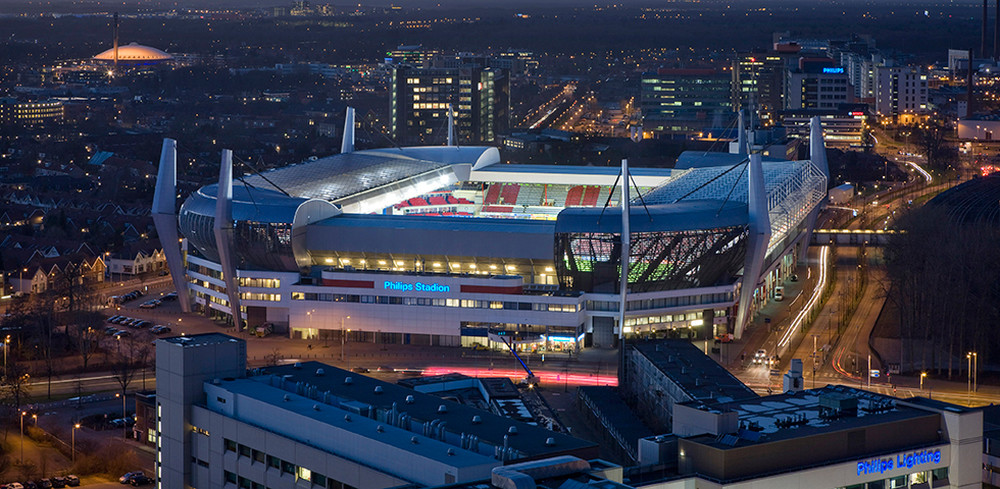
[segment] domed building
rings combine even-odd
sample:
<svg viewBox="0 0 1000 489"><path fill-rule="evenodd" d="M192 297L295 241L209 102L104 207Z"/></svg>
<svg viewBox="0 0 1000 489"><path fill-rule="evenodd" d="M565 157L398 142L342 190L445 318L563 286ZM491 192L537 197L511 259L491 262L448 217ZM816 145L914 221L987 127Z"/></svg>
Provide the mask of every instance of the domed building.
<svg viewBox="0 0 1000 489"><path fill-rule="evenodd" d="M151 47L138 44L134 42L127 45L118 47L117 61L119 65L128 65L135 66L160 64L175 59L171 55L161 50ZM115 63L115 49L111 48L93 57L94 61L111 63Z"/></svg>

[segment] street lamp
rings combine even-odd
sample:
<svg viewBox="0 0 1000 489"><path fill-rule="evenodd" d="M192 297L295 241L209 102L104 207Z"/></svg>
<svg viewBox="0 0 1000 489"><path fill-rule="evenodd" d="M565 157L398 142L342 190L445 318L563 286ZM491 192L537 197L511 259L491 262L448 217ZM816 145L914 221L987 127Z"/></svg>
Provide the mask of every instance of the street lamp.
<svg viewBox="0 0 1000 489"><path fill-rule="evenodd" d="M32 414L33 422L34 426L37 427L37 414Z"/></svg>
<svg viewBox="0 0 1000 489"><path fill-rule="evenodd" d="M972 366L973 352L967 352L967 359L968 363L967 374L967 389L968 403L971 407L972 383L972 379L973 373Z"/></svg>
<svg viewBox="0 0 1000 489"><path fill-rule="evenodd" d="M921 392L923 389L923 385L925 377L926 379L927 373L925 372L921 372L920 377L920 388Z"/></svg>
<svg viewBox="0 0 1000 489"><path fill-rule="evenodd" d="M21 411L20 420L20 461L22 466L25 463L23 458L24 454L24 440L23 419L26 414L26 411Z"/></svg>
<svg viewBox="0 0 1000 489"><path fill-rule="evenodd" d="M122 410L123 432L123 438L127 438L127 429L128 423L124 421L126 421L126 398L124 391L121 393L116 393L114 397L121 397L122 401Z"/></svg>
<svg viewBox="0 0 1000 489"><path fill-rule="evenodd" d="M72 456L72 463L76 464L75 463L75 431L81 427L79 423L77 423L73 425L71 437L72 439L72 446L71 450Z"/></svg>
<svg viewBox="0 0 1000 489"><path fill-rule="evenodd" d="M972 352L973 360L973 372L972 380L973 382L972 389L973 393L978 391L978 356L977 352Z"/></svg>
<svg viewBox="0 0 1000 489"><path fill-rule="evenodd" d="M346 357L345 352L346 336L345 331L345 320L350 318L350 316L343 316L341 320L341 338L342 342L341 357L341 361L345 361ZM346 330L348 332L350 330Z"/></svg>
<svg viewBox="0 0 1000 489"><path fill-rule="evenodd" d="M4 373L3 377L6 378L7 372L7 351L8 351L11 338L10 335L6 335L4 342Z"/></svg>

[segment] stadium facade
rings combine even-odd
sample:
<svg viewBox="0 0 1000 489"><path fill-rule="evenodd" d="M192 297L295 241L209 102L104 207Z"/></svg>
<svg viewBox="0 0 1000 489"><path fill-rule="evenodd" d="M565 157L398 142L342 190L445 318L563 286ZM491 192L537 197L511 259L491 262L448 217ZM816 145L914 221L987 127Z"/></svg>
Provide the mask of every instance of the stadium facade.
<svg viewBox="0 0 1000 489"><path fill-rule="evenodd" d="M233 179L232 152L224 150L219 182L197 190L176 210L176 143L168 138L164 143L152 213L184 308L232 319L232 310L240 311L238 323L251 328L267 323L295 338L434 345L501 346L489 339L500 332L523 349L553 351L615 345L617 338L622 223L616 167L503 165L495 147L414 147L353 151L353 111L349 108L342 153ZM730 332L739 337L756 310L772 296L774 287L790 277L807 244L829 177L819 120L813 122L810 160L785 161L744 154L711 154L682 158L675 169L633 168L630 180L640 195L632 200L625 335L706 338Z"/></svg>

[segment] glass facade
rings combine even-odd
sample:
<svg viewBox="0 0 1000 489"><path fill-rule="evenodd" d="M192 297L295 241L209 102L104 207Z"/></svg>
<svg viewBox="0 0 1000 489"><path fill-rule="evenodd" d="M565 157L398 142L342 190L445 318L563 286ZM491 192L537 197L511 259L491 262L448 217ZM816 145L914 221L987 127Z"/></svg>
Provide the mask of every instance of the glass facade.
<svg viewBox="0 0 1000 489"><path fill-rule="evenodd" d="M628 278L631 292L661 291L729 284L735 281L745 258L748 228L744 225L724 228L671 232L653 232L631 233L630 261ZM556 264L560 285L566 289L589 292L614 293L619 290L621 239L618 233L557 233L555 238Z"/></svg>
<svg viewBox="0 0 1000 489"><path fill-rule="evenodd" d="M291 245L291 223L280 223L249 221L237 221L234 230L234 251L237 269L250 270L298 271ZM218 262L219 256L214 234L214 216L199 214L182 208L179 218L181 232L196 249L207 259Z"/></svg>

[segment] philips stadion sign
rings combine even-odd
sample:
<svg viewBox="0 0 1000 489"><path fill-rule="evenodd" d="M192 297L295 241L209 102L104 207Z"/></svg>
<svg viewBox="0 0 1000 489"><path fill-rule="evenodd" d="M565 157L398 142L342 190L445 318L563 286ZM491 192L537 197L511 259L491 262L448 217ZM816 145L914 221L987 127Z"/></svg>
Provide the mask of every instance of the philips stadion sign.
<svg viewBox="0 0 1000 489"><path fill-rule="evenodd" d="M875 474L880 474L891 471L898 468L911 468L927 464L937 464L941 462L941 450L923 450L899 454L895 457L877 458L857 462L857 476Z"/></svg>
<svg viewBox="0 0 1000 489"><path fill-rule="evenodd" d="M404 291L431 292L450 292L450 286L436 283L421 283L423 282L410 283L395 281L384 281L383 288L387 290Z"/></svg>

